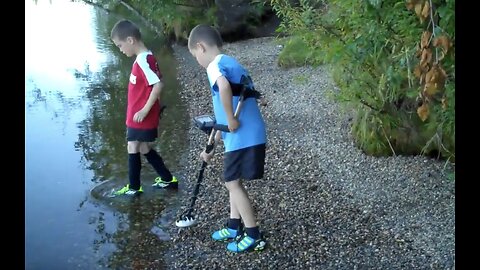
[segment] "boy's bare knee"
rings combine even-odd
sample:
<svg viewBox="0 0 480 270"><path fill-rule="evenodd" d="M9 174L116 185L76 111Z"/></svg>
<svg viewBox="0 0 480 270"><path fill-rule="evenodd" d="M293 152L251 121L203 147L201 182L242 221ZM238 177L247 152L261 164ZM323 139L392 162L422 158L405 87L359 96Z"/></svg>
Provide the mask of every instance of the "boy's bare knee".
<svg viewBox="0 0 480 270"><path fill-rule="evenodd" d="M134 154L139 152L139 142L137 141L128 141L127 146L127 150L129 154Z"/></svg>
<svg viewBox="0 0 480 270"><path fill-rule="evenodd" d="M150 151L151 147L150 143L146 142L141 142L139 146L139 150L141 154L146 154Z"/></svg>

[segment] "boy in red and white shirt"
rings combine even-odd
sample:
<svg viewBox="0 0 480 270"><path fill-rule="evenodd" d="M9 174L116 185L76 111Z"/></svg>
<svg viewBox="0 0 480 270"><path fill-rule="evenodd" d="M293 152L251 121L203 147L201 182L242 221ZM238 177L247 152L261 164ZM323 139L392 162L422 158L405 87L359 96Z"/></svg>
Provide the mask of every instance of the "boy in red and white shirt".
<svg viewBox="0 0 480 270"><path fill-rule="evenodd" d="M170 172L157 152L151 147L158 135L157 127L158 129L160 110L160 104L159 100L163 85L161 80L162 76L158 67L158 63L150 50L147 48L142 40L140 31L133 23L127 20L121 20L115 24L111 32L111 39L120 50L128 57L137 56L133 64L129 80L128 88L127 111L126 115L128 160L129 172L129 184L114 193L114 195L136 195L144 191L140 182L141 161L140 153L144 154L148 161L153 167L159 175L154 181L153 186L161 188L178 188L178 180Z"/></svg>

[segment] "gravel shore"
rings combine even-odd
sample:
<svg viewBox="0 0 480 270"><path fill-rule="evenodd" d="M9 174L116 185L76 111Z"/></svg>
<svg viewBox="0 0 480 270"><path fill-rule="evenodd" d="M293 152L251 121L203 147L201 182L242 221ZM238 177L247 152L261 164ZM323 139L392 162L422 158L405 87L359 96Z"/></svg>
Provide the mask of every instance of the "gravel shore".
<svg viewBox="0 0 480 270"><path fill-rule="evenodd" d="M267 127L268 137L265 178L245 183L257 214L258 223L268 242L268 246L264 251L244 254L232 254L226 251L226 244L213 242L210 238L211 232L222 226L228 218L229 205L227 192L220 178L222 170L223 147L218 147L216 156L207 168L195 209L199 223L195 226L183 229L169 226L169 232L172 237L172 246L165 258L169 269L455 269L455 183L446 176L450 165L444 170L445 162L423 157L369 157L356 147L349 133L350 121L328 94L336 89L326 67L304 67L285 70L276 65L281 48L275 40L269 37L243 41L224 45L224 52L236 58L249 70L256 87L266 98L268 105L261 108ZM182 85L181 94L191 117L212 113L211 98L205 71L189 53L187 47L173 46L178 63L178 79ZM206 142L206 135L191 125L189 132L189 146L187 175L181 184L179 204L186 208L196 180L200 153Z"/></svg>

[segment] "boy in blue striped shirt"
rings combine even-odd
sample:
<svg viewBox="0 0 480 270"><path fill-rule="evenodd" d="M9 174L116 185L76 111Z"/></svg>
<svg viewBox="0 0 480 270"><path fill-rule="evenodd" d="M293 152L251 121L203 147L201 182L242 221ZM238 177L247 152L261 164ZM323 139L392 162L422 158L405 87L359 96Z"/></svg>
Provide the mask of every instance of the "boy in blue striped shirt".
<svg viewBox="0 0 480 270"><path fill-rule="evenodd" d="M241 85L243 77L249 77L247 70L232 57L224 54L220 50L223 44L220 34L212 27L205 25L199 25L191 30L188 41L188 47L191 53L202 67L206 68L207 74L211 89L214 113L217 124L227 125L230 132L217 131L215 135L215 144L222 138L225 148L223 177L229 193L230 205L230 216L227 226L213 233L212 238L216 241L225 241L233 239L227 246L227 250L234 252L241 252L251 250L263 250L266 243L262 236L256 223L255 215L249 198L241 180L250 180L263 178L265 160L266 138L266 128L259 107L255 98L245 98L241 109L238 115L234 118L234 111L239 101L239 95L233 89L235 85ZM208 162L213 155L214 151L207 154L204 150L201 154L202 159ZM253 91L248 88L244 91Z"/></svg>

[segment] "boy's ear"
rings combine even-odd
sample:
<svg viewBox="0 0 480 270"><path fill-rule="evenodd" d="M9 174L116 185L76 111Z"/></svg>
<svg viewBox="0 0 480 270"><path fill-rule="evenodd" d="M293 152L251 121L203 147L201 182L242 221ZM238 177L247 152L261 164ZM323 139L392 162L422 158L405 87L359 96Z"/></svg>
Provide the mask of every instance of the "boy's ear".
<svg viewBox="0 0 480 270"><path fill-rule="evenodd" d="M204 53L206 50L205 44L201 42L198 42L197 44L197 48L198 48Z"/></svg>
<svg viewBox="0 0 480 270"><path fill-rule="evenodd" d="M126 38L127 43L132 44L133 44L135 40L134 39L134 38L129 36L129 37Z"/></svg>

